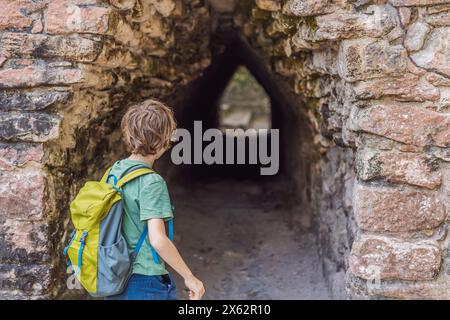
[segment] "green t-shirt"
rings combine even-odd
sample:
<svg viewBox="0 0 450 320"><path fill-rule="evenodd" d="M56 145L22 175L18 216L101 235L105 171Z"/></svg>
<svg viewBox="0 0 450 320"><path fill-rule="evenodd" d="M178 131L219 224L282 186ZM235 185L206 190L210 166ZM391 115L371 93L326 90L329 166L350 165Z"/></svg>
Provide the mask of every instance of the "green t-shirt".
<svg viewBox="0 0 450 320"><path fill-rule="evenodd" d="M143 230L147 221L152 218L161 218L165 220L173 217L173 211L166 183L162 177L156 173L151 173L139 177L125 184L122 195L124 210L122 230L130 251L134 249ZM148 238L147 237L139 252L133 266L133 273L147 275L157 275L168 274L164 262L160 258L160 263L156 264L153 259ZM148 165L144 162L126 159L115 162L110 173L114 175L119 179L134 166L141 165ZM113 182L111 177L109 183Z"/></svg>

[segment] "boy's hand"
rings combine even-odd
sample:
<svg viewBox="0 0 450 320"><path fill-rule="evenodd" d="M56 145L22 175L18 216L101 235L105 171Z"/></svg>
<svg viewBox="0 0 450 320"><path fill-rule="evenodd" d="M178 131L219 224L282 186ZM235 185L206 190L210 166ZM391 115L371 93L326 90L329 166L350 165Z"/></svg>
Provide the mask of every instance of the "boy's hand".
<svg viewBox="0 0 450 320"><path fill-rule="evenodd" d="M179 274L184 278L185 284L190 291L189 296L190 300L200 300L204 294L205 290L202 282L194 276L180 255L172 241L168 238L166 234L164 220L159 218L153 218L148 220L149 239L151 244L157 252L163 259L166 262Z"/></svg>
<svg viewBox="0 0 450 320"><path fill-rule="evenodd" d="M189 299L192 300L200 300L204 294L205 290L202 282L197 278L193 275L191 275L186 278L185 279L185 284L186 286L189 290Z"/></svg>

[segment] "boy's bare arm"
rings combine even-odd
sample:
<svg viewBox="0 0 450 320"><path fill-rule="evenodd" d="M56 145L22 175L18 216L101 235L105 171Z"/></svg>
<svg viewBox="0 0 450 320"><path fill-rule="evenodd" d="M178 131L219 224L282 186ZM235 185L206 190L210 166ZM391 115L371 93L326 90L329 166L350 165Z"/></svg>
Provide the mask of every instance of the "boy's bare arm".
<svg viewBox="0 0 450 320"><path fill-rule="evenodd" d="M191 300L199 300L204 295L205 290L202 282L194 276L182 258L179 252L171 240L167 236L165 228L164 219L148 219L149 238L150 242L153 247L166 263L171 266L174 270L182 276L190 292L189 296Z"/></svg>

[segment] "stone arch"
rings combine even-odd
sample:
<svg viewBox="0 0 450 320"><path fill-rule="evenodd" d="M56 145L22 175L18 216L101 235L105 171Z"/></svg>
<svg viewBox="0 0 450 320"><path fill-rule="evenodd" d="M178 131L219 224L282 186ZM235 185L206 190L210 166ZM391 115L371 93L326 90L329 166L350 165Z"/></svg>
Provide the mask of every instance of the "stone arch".
<svg viewBox="0 0 450 320"><path fill-rule="evenodd" d="M262 0L251 1L113 0L49 0L31 1L0 1L6 13L0 20L0 190L0 296L8 298L51 298L63 294L64 265L60 254L66 235L68 203L85 178L97 177L112 157L123 153L116 125L126 106L151 96L167 99L180 87L187 86L206 69L223 44L240 36L265 67L252 70L262 84L270 77L270 84L279 86L279 96L301 122L307 140L294 133L291 164L295 179L307 191L299 194L316 217L322 259L331 287L338 291L345 287L350 298L384 297L395 298L448 298L448 226L450 119L448 115L450 76L448 68L449 0L334 1ZM218 42L212 41L211 35L226 36ZM251 65L256 60L249 54L247 63ZM228 30L234 30L231 39L226 37Z"/></svg>
<svg viewBox="0 0 450 320"><path fill-rule="evenodd" d="M297 96L292 90L287 81L280 76L272 73L263 57L256 51L252 49L247 40L240 35L239 31L233 28L223 28L212 33L211 40L212 53L210 65L204 69L201 75L187 85L179 89L169 98L169 102L174 106L179 124L184 128L190 128L195 120L202 120L205 128L218 128L217 104L231 78L239 66L245 66L270 97L271 103L273 128L280 129L282 149L287 151L295 148L286 147L282 144L291 143L300 148L314 150L313 146L300 146L312 140L309 121L304 113L300 111L304 102L296 100ZM296 150L294 156L285 151L281 156L281 168L295 173L299 166L299 155ZM242 174L248 170L249 175L256 170L249 170L250 166L238 171ZM234 170L227 171L223 166L219 169L223 171L225 176ZM303 153L309 157L313 157L314 151ZM305 170L301 170L301 176L305 175Z"/></svg>

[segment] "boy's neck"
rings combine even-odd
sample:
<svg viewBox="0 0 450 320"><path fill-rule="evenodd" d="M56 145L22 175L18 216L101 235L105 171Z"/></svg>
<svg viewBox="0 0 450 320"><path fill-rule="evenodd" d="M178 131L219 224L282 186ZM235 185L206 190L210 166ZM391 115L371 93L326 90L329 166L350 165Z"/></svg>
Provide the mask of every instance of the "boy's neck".
<svg viewBox="0 0 450 320"><path fill-rule="evenodd" d="M155 155L151 155L143 156L139 154L132 154L127 158L130 160L134 160L143 162L147 163L150 167L153 167L155 160Z"/></svg>

